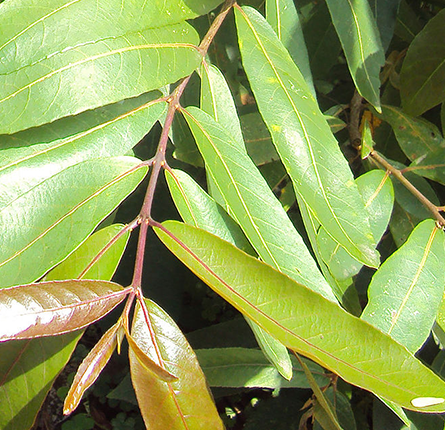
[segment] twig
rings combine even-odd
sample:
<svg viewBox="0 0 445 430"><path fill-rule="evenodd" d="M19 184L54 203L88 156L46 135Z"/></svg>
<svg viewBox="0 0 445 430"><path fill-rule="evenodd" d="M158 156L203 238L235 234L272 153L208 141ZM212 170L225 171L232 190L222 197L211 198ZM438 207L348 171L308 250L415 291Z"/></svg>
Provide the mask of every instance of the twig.
<svg viewBox="0 0 445 430"><path fill-rule="evenodd" d="M353 147L358 148L361 142L360 123L360 116L362 105L363 98L356 90L351 100L350 105L350 120L348 125L348 129L350 138L350 142Z"/></svg>

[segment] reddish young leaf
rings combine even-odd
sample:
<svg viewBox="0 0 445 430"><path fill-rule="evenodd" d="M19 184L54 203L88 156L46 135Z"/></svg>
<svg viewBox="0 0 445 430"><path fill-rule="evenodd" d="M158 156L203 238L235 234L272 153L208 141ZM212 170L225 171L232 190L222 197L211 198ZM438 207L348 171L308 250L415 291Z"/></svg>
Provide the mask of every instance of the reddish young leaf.
<svg viewBox="0 0 445 430"><path fill-rule="evenodd" d="M63 412L66 416L73 412L79 404L83 394L95 381L108 362L118 343L119 329L122 329L122 320L119 320L106 332L85 358L79 367L64 403Z"/></svg>
<svg viewBox="0 0 445 430"><path fill-rule="evenodd" d="M169 372L177 376L178 380L169 383L161 381L152 371L148 371L140 362L130 347L129 353L132 381L146 427L152 430L209 430L222 430L223 426L214 404L201 369L194 353L184 336L174 322L164 311L151 301L145 300L147 309L142 309L141 305L137 304L132 327L132 336L142 351Z"/></svg>
<svg viewBox="0 0 445 430"><path fill-rule="evenodd" d="M6 288L0 290L0 341L38 337L65 333L82 328L101 318L109 312L124 299L131 289L106 281L78 280L68 280L64 281L53 281Z"/></svg>

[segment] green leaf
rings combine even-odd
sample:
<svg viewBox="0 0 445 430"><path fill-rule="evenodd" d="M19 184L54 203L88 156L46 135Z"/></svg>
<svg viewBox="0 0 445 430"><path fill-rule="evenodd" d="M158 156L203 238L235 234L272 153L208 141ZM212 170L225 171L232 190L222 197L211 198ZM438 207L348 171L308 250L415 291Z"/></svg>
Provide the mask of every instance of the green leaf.
<svg viewBox="0 0 445 430"><path fill-rule="evenodd" d="M394 201L394 193L391 181L388 174L380 170L372 170L362 175L355 180L369 215L371 230L376 241L379 242L386 230L391 217ZM343 281L357 274L362 267L361 263L354 259L347 253L345 249L332 240L325 230L321 227L318 232L317 239L321 257L324 260L333 276L337 279Z"/></svg>
<svg viewBox="0 0 445 430"><path fill-rule="evenodd" d="M378 266L379 260L363 203L353 180L352 174L325 119L299 71L270 27L256 11L247 7L243 9L235 8L240 47L244 66L259 106L260 111L268 127L281 158L294 184L296 192L309 208L311 212L335 240L345 247L351 255L365 264L374 267ZM263 73L258 73L259 67Z"/></svg>
<svg viewBox="0 0 445 430"><path fill-rule="evenodd" d="M52 384L61 370L65 367L82 333L77 331L60 336L13 341L0 343L0 405L0 428L4 430L22 430L31 428L37 414Z"/></svg>
<svg viewBox="0 0 445 430"><path fill-rule="evenodd" d="M234 388L245 387L252 388L257 387L274 389L281 388L310 388L307 379L301 367L298 363L295 357L290 357L292 364L293 376L291 380L287 381L282 378L273 365L266 359L261 351L249 348L215 348L213 349L203 349L195 350L199 362L205 374L209 385L213 387L221 387ZM329 384L329 378L324 374L324 370L316 364L308 360L303 359L313 374L315 379L320 386L324 386Z"/></svg>
<svg viewBox="0 0 445 430"><path fill-rule="evenodd" d="M187 120L194 135L198 146L206 164L206 170L216 184L228 207L262 260L270 264L279 270L329 298L335 300L330 288L319 272L303 241L289 219L286 213L247 154L244 148L230 136L226 133L224 128L211 117L197 108L191 107L185 111ZM283 242L287 244L286 248L282 247Z"/></svg>
<svg viewBox="0 0 445 430"><path fill-rule="evenodd" d="M414 229L406 243L402 246L383 263L381 267L374 275L368 289L368 303L362 314L362 318L391 336L414 353L422 346L428 336L435 321L445 286L445 272L442 267L445 256L445 234L438 228L433 220L425 220Z"/></svg>
<svg viewBox="0 0 445 430"><path fill-rule="evenodd" d="M142 366L131 349L129 351L130 365L133 384L144 421L147 427L154 430L177 429L223 429L222 423L214 405L203 374L195 355L185 338L174 322L164 311L151 301L145 300L146 310L138 304L135 312L132 329L132 336L144 353L161 366L178 377L177 381L169 383L159 380L153 373Z"/></svg>
<svg viewBox="0 0 445 430"><path fill-rule="evenodd" d="M382 113L381 117L391 125L401 149L410 160L414 160L427 154L434 152L440 148L445 148L445 142L437 126L422 118L414 118L406 114L402 110L392 106L386 105L382 107Z"/></svg>
<svg viewBox="0 0 445 430"><path fill-rule="evenodd" d="M445 10L441 10L435 17L433 17L414 39L409 48L404 61L400 75L400 91L403 107L406 112L414 116L417 116L445 100L445 46L439 42L445 38Z"/></svg>
<svg viewBox="0 0 445 430"><path fill-rule="evenodd" d="M266 0L266 19L274 30L278 38L286 48L295 63L301 72L313 95L315 96L315 90L313 85L312 76L309 63L309 59L301 25L297 10L292 0Z"/></svg>
<svg viewBox="0 0 445 430"><path fill-rule="evenodd" d="M166 175L169 188L176 206L184 221L189 224L203 229L227 241L244 250L250 254L255 255L254 251L238 226L216 202L207 194L184 172L174 169L171 173L167 172ZM256 325L247 320L261 348L266 356L277 368L284 378L288 379L292 379L292 367L287 350L284 346Z"/></svg>
<svg viewBox="0 0 445 430"><path fill-rule="evenodd" d="M130 236L130 231L126 232L101 255L99 259L92 264L85 273L83 273L90 263L107 245L112 240L121 232L124 226L120 224L113 224L96 232L91 236L65 260L57 266L44 277L45 281L78 278L81 274L83 279L98 279L107 280L111 279L117 267L122 256Z"/></svg>
<svg viewBox="0 0 445 430"><path fill-rule="evenodd" d="M363 160L367 158L373 149L374 144L372 136L372 132L368 121L366 120L365 119L362 133L361 152L361 157Z"/></svg>
<svg viewBox="0 0 445 430"><path fill-rule="evenodd" d="M125 289L120 285L107 281L78 280L44 282L0 289L0 341L15 339L22 339L61 334L82 328L103 317L122 301L129 292L129 288Z"/></svg>
<svg viewBox="0 0 445 430"><path fill-rule="evenodd" d="M397 17L395 32L396 35L409 44L412 42L415 37L422 29L423 24L421 22L417 13L414 12L410 5L405 0L401 0Z"/></svg>
<svg viewBox="0 0 445 430"><path fill-rule="evenodd" d="M130 32L123 36L101 39L72 48L68 41L68 47L57 52L45 52L46 56L39 61L26 64L19 68L13 67L5 74L0 76L0 114L2 118L0 133L12 133L66 116L135 96L175 81L191 73L199 64L201 57L197 50L198 36L194 29L186 23L171 26ZM22 48L28 52L28 48Z"/></svg>
<svg viewBox="0 0 445 430"><path fill-rule="evenodd" d="M371 0L369 3L374 14L379 32L382 43L383 49L385 52L389 46L393 36L400 2L400 0Z"/></svg>
<svg viewBox="0 0 445 430"><path fill-rule="evenodd" d="M74 378L73 382L65 399L63 409L64 415L71 414L78 406L85 391L93 384L108 362L118 343L118 333L122 328L122 321L120 320L104 333L104 334L91 350L82 362L79 367Z"/></svg>
<svg viewBox="0 0 445 430"><path fill-rule="evenodd" d="M343 48L351 75L359 93L367 100L378 110L380 110L380 97L379 93L380 83L379 72L385 61L384 53L376 23L376 22L367 0L327 0L327 4L335 27Z"/></svg>
<svg viewBox="0 0 445 430"><path fill-rule="evenodd" d="M388 336L366 322L351 315L335 304L273 269L264 263L244 253L233 246L206 232L174 221L163 223L165 230L155 229L159 237L172 252L198 276L230 303L291 349L295 350L334 372L350 383L366 389L405 408L426 412L445 412L445 382L419 361L404 347ZM419 406L417 398L432 397L443 400L431 405Z"/></svg>
<svg viewBox="0 0 445 430"><path fill-rule="evenodd" d="M427 178L445 185L445 153L444 148L438 148L436 151L428 153L424 156L420 157L416 159L411 163L409 167L410 171L416 174Z"/></svg>
<svg viewBox="0 0 445 430"><path fill-rule="evenodd" d="M33 282L66 257L83 242L99 223L105 217L130 193L145 176L147 167L137 167L140 161L129 157L117 157L86 161L73 165L50 177L31 189L17 190L12 189L7 202L0 207L0 224L5 230L0 239L0 248L2 252L0 263L0 272L1 286L8 286L23 283ZM22 174L21 179L26 184L27 177L33 178L39 175L42 168L29 169L26 176Z"/></svg>
<svg viewBox="0 0 445 430"><path fill-rule="evenodd" d="M398 248L405 243L412 231L418 223L425 219L429 218L429 216L422 218L417 217L414 215L404 210L402 206L396 201L394 205L393 211L389 227L395 243Z"/></svg>

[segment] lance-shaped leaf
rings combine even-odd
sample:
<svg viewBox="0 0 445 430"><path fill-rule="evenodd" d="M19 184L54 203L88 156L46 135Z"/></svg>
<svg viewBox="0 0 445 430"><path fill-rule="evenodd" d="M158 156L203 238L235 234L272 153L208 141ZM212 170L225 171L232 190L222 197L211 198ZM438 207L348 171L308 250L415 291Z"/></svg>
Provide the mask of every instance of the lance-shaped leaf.
<svg viewBox="0 0 445 430"><path fill-rule="evenodd" d="M422 118L413 118L400 109L389 105L382 106L382 113L381 117L390 124L393 130L401 149L410 160L414 160L445 147L445 142L437 126L430 122Z"/></svg>
<svg viewBox="0 0 445 430"><path fill-rule="evenodd" d="M442 298L445 285L445 272L442 267L445 256L445 235L442 230L438 228L433 220L429 219L422 222L413 231L405 244L389 257L374 275L368 289L368 303L363 312L362 318L390 335L413 352L417 351L425 341L431 331Z"/></svg>
<svg viewBox="0 0 445 430"><path fill-rule="evenodd" d="M199 42L198 35L187 22L171 26L130 32L123 36L101 39L49 55L40 61L12 70L8 74L0 75L0 114L2 118L0 133L12 133L66 116L135 96L175 81L191 73L199 64L201 57L195 45Z"/></svg>
<svg viewBox="0 0 445 430"><path fill-rule="evenodd" d="M62 335L0 343L0 404L8 404L10 408L0 408L0 428L7 428L20 430L29 428L57 375L65 366L84 330L82 330ZM73 253L54 270L47 275L46 280L76 278L83 272L96 255L123 227L118 225L112 225L93 234ZM127 233L111 246L91 268L87 273L89 279L98 279L109 280L116 269L123 252L128 235Z"/></svg>
<svg viewBox="0 0 445 430"><path fill-rule="evenodd" d="M167 173L167 182L173 197L174 202L184 221L189 224L203 229L231 243L252 255L256 255L248 241L238 226L221 207L184 172L178 170L174 170L172 175ZM279 342L255 324L247 319L258 343L266 356L274 364L285 379L292 379L292 367L287 349Z"/></svg>
<svg viewBox="0 0 445 430"><path fill-rule="evenodd" d="M314 95L315 97L315 90L313 85L312 76L309 64L309 58L298 13L293 0L266 0L266 19L274 30L278 38L283 44L298 67L304 77L306 82Z"/></svg>
<svg viewBox="0 0 445 430"><path fill-rule="evenodd" d="M31 428L38 412L53 382L59 373L67 364L74 349L83 332L74 332L63 335L43 338L12 341L0 344L0 428L11 430L21 430Z"/></svg>
<svg viewBox="0 0 445 430"><path fill-rule="evenodd" d="M143 178L147 170L146 167L137 168L139 160L129 157L117 157L87 161L74 165L47 179L24 194L19 194L15 200L0 208L0 224L5 231L0 238L1 257L0 262L0 286L8 286L35 281L51 268L69 255L76 247L80 245L99 223L105 217L131 192Z"/></svg>
<svg viewBox="0 0 445 430"><path fill-rule="evenodd" d="M438 41L445 39L445 10L441 10L435 17L433 17L414 39L409 48L404 61L400 76L400 93L404 110L410 114L416 116L437 105L445 100L445 46Z"/></svg>
<svg viewBox="0 0 445 430"><path fill-rule="evenodd" d="M277 150L294 184L296 192L308 207L314 217L322 224L326 231L356 259L369 266L378 267L379 259L363 202L354 182L352 174L324 117L309 90L300 72L291 59L288 53L265 20L253 9L247 7L242 9L235 8L240 48L244 66L261 113L268 127Z"/></svg>
<svg viewBox="0 0 445 430"><path fill-rule="evenodd" d="M160 116L164 109L164 103L149 102L160 93L149 93L135 99L127 100L121 103L83 113L77 116L65 118L53 123L34 129L24 131L11 136L7 135L0 136L0 207L8 204L47 179L68 167L83 161L100 158L125 155L141 140L148 130Z"/></svg>
<svg viewBox="0 0 445 430"><path fill-rule="evenodd" d="M372 170L362 175L356 179L356 183L364 201L369 215L371 228L374 237L378 243L386 230L391 217L394 201L394 193L391 181L388 174L381 170ZM326 231L321 227L317 236L318 246L321 255L323 259L328 266L330 271L335 278L343 281L357 274L362 267L361 263L354 259L328 235Z"/></svg>
<svg viewBox="0 0 445 430"><path fill-rule="evenodd" d="M81 363L77 371L72 384L65 399L63 409L63 413L67 415L73 412L77 407L80 402L84 392L93 384L108 362L118 343L118 336L123 337L119 331L123 331L121 319L105 333Z"/></svg>
<svg viewBox="0 0 445 430"><path fill-rule="evenodd" d="M400 1L401 0L374 0L370 2L370 6L374 14L381 40L384 51L388 49L390 43L393 37L396 22Z"/></svg>
<svg viewBox="0 0 445 430"><path fill-rule="evenodd" d="M445 151L443 148L439 148L435 151L427 154L414 160L409 167L410 171L416 174L440 183L445 185Z"/></svg>
<svg viewBox="0 0 445 430"><path fill-rule="evenodd" d="M367 100L378 110L380 110L380 97L379 93L380 83L380 69L383 65L385 61L384 53L376 23L374 16L367 0L327 0L327 4L337 33L341 42L346 58L350 72L359 93Z"/></svg>
<svg viewBox="0 0 445 430"><path fill-rule="evenodd" d="M232 245L202 230L173 221L163 223L163 229L155 228L156 233L171 251L198 276L231 304L273 335L289 348L297 351L336 373L350 383L368 390L405 408L426 412L445 412L445 382L419 361L403 346L390 337L366 322L351 315L335 304L277 271L266 264L244 253ZM434 404L420 405L420 398L437 398Z"/></svg>
<svg viewBox="0 0 445 430"><path fill-rule="evenodd" d="M194 350L197 356L200 364L206 376L208 382L211 387L225 387L230 388L249 387L251 388L258 387L275 389L280 388L310 388L308 381L301 367L295 357L291 357L293 372L293 378L289 381L284 380L277 371L265 357L261 350L249 348L214 348ZM312 373L317 384L321 386L329 385L330 380L325 374L324 369L312 362L302 358Z"/></svg>
<svg viewBox="0 0 445 430"><path fill-rule="evenodd" d="M150 300L145 300L146 310L138 304L135 312L132 329L132 336L144 353L166 370L178 377L177 381L168 383L162 381L142 365L130 347L129 353L132 381L144 421L147 427L153 430L202 429L223 429L223 425L220 419L207 386L204 376L194 353L187 341L172 319L160 308Z"/></svg>
<svg viewBox="0 0 445 430"><path fill-rule="evenodd" d="M187 120L194 135L200 151L206 163L206 170L218 188L226 204L262 260L334 301L335 298L329 286L322 276L301 237L293 226L281 204L275 197L247 153L214 119L198 108L190 107L185 111Z"/></svg>
<svg viewBox="0 0 445 430"><path fill-rule="evenodd" d="M125 289L120 285L107 281L79 280L67 280L65 281L52 281L5 288L0 290L0 341L12 339L22 339L61 334L83 328L104 316L122 301L129 292L129 288Z"/></svg>

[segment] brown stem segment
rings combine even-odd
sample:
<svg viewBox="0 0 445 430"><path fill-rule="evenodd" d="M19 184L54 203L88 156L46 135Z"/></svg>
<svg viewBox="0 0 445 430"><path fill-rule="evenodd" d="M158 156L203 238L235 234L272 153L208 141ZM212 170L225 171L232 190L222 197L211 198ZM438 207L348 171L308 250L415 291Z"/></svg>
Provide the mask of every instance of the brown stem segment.
<svg viewBox="0 0 445 430"><path fill-rule="evenodd" d="M420 192L417 188L412 185L410 181L406 179L400 171L389 163L374 150L368 155L372 158L371 159L391 173L395 177L426 207L432 214L442 229L445 228L445 219L441 215L439 211L439 207L435 205Z"/></svg>

